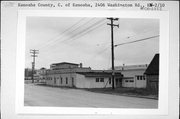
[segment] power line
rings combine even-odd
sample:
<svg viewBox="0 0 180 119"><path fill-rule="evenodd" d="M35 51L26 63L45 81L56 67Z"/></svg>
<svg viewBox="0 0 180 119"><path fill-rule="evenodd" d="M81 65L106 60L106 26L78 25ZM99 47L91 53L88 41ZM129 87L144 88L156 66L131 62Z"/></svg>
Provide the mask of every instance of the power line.
<svg viewBox="0 0 180 119"><path fill-rule="evenodd" d="M96 23L94 23L95 26L93 26L91 25L91 27L86 28L87 30L85 32L83 32L83 34L81 33L81 34L78 34L76 36L74 36L76 38L72 40L78 39L77 38L81 37L101 26L104 25L104 22L102 23L102 21L105 21L107 19L101 20L96 22ZM104 51L106 51L109 47L106 48L104 49L103 49L103 51L101 51L97 54L98 55L104 52ZM96 55L92 57L96 57ZM101 24L98 24L101 23ZM95 27L93 28L93 27ZM78 37L78 36L80 36ZM82 34L82 35L81 35ZM76 36L77 36L77 37Z"/></svg>
<svg viewBox="0 0 180 119"><path fill-rule="evenodd" d="M76 31L86 24L90 22L94 19L96 18L93 18L89 20L78 27L72 31L70 32L72 32ZM56 39L53 44L50 44L49 47L50 48L55 45L57 44L57 42L61 43L60 42L65 42L67 39L62 40L59 42L59 40L60 39ZM62 38L62 37L61 36L61 38Z"/></svg>
<svg viewBox="0 0 180 119"><path fill-rule="evenodd" d="M94 24L86 28L72 36L74 39L72 39L72 40L68 38L63 40L64 41L59 41L62 42L75 40L78 38L83 36L97 28L103 25L104 23L103 24L99 24L99 23L103 23L101 22L105 20L102 20L98 21L94 23L92 23ZM86 24L91 21L93 20L91 18L91 20L83 24ZM81 24L80 28L82 26ZM55 46L57 44L56 42ZM76 28L75 30L77 30ZM79 27L78 26L78 28L79 28ZM94 28L93 29L93 27L94 27ZM92 28L92 29L91 30L91 28ZM73 29L73 31L74 31L74 30Z"/></svg>
<svg viewBox="0 0 180 119"><path fill-rule="evenodd" d="M89 29L93 28L93 30L96 28L93 28L93 27L96 27L99 24L102 23L102 21L104 21L104 20L101 20L94 23L95 23L79 32L71 37L73 37L73 39L71 38L71 39L65 39L66 41L69 41L70 40L72 41L73 40L77 39L77 38L75 38L75 37L79 36L81 37L88 33L88 32L93 31ZM90 30L90 31L87 30ZM78 37L79 38L79 37ZM72 40L71 40L72 39Z"/></svg>
<svg viewBox="0 0 180 119"><path fill-rule="evenodd" d="M70 31L74 26L78 25L82 20L84 20L85 18L80 19L80 20L65 30L61 34L57 35L55 38L52 38L56 40L52 40L52 39L48 40L47 42L49 43L46 43L46 45L42 46L40 49L43 49L45 46L49 46L50 43L53 43L56 42L58 40L63 37L64 33L66 33L67 31ZM61 36L61 37L60 36ZM60 37L60 38L59 38Z"/></svg>
<svg viewBox="0 0 180 119"><path fill-rule="evenodd" d="M84 36L88 33L91 32L99 27L100 27L105 24L104 23L104 22L102 24L102 21L104 21L104 20L101 21L97 22L94 24L93 25L95 26L91 26L89 27L84 31L80 32L80 34L75 35L73 39L70 41L76 40L76 39ZM100 25L100 23L101 23L101 24ZM94 27L94 28L93 29L93 27ZM91 28L92 28L92 29L91 30Z"/></svg>
<svg viewBox="0 0 180 119"><path fill-rule="evenodd" d="M129 44L142 41L152 39L150 38L155 38L160 36L158 35L150 37L137 40L123 43L117 44L113 46L116 47L122 45Z"/></svg>
<svg viewBox="0 0 180 119"><path fill-rule="evenodd" d="M73 32L77 30L83 26L85 25L86 27L86 24L90 23L93 19L96 19L94 18L86 22L77 28L70 32ZM72 36L73 37L79 34L85 30L81 30L83 31L79 32ZM61 42L67 41L67 39L66 39Z"/></svg>

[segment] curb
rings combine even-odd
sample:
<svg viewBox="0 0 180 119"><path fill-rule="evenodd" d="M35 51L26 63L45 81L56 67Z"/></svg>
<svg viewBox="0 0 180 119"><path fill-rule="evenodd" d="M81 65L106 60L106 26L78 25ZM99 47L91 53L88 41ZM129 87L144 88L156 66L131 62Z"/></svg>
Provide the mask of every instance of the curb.
<svg viewBox="0 0 180 119"><path fill-rule="evenodd" d="M97 93L108 94L121 96L134 97L138 98L142 98L151 99L158 100L158 98L154 97L141 96L135 95L123 94L111 93L107 93L101 92L89 91L92 92ZM86 91L88 91L87 89Z"/></svg>

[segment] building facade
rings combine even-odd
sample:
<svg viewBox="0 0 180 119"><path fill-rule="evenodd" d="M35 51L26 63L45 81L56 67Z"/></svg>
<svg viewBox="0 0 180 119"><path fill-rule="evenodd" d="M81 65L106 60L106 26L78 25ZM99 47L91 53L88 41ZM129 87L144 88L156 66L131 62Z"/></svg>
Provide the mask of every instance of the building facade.
<svg viewBox="0 0 180 119"><path fill-rule="evenodd" d="M122 87L126 87L139 88L146 88L146 85L147 81L145 76L144 73L147 68L148 65L128 65L126 66L125 65L121 66L115 67L115 69L120 71L121 72L123 76L122 81Z"/></svg>
<svg viewBox="0 0 180 119"><path fill-rule="evenodd" d="M42 67L42 68L36 71L36 75L38 76L37 81L37 82L42 83L46 83L46 77L47 73L45 72L47 72L46 68Z"/></svg>
<svg viewBox="0 0 180 119"><path fill-rule="evenodd" d="M47 71L46 83L47 85L56 86L63 86L81 88L104 88L111 87L112 85L111 77L112 73L110 70L91 70L91 68L89 67L83 67L82 64L78 64L70 63L62 62L64 63L60 63L52 64L49 71ZM118 80L122 79L122 76L120 72L116 72L115 75L115 86L116 86L120 85L117 83L121 81Z"/></svg>
<svg viewBox="0 0 180 119"><path fill-rule="evenodd" d="M146 75L147 81L147 89L148 89L153 93L158 94L159 84L159 54L155 54L155 55L152 60L145 72L144 74Z"/></svg>

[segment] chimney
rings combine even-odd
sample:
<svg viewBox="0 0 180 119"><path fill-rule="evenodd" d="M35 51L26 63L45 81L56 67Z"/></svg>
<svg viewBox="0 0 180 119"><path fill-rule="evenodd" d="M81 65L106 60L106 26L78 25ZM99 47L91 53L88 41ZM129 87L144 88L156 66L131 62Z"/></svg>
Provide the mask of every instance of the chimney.
<svg viewBox="0 0 180 119"><path fill-rule="evenodd" d="M124 70L125 63L124 65L123 63L122 70Z"/></svg>
<svg viewBox="0 0 180 119"><path fill-rule="evenodd" d="M83 66L83 64L81 62L79 66L80 66L81 69Z"/></svg>

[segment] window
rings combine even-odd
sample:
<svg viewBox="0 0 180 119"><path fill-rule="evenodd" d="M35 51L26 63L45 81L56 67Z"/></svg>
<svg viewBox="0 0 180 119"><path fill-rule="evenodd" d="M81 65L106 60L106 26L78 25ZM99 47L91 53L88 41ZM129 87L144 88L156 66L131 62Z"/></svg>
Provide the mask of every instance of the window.
<svg viewBox="0 0 180 119"><path fill-rule="evenodd" d="M143 76L143 80L145 80L145 76Z"/></svg>
<svg viewBox="0 0 180 119"><path fill-rule="evenodd" d="M139 76L137 76L137 80L139 80Z"/></svg>
<svg viewBox="0 0 180 119"><path fill-rule="evenodd" d="M96 82L99 82L99 78L96 78Z"/></svg>
<svg viewBox="0 0 180 119"><path fill-rule="evenodd" d="M56 78L54 76L54 84L56 84Z"/></svg>
<svg viewBox="0 0 180 119"><path fill-rule="evenodd" d="M66 84L68 84L68 78L66 76Z"/></svg>
<svg viewBox="0 0 180 119"><path fill-rule="evenodd" d="M127 80L124 82L128 82L128 80Z"/></svg>
<svg viewBox="0 0 180 119"><path fill-rule="evenodd" d="M72 76L72 86L74 86L74 78Z"/></svg>
<svg viewBox="0 0 180 119"><path fill-rule="evenodd" d="M63 80L61 76L60 80L61 78L61 85L63 82Z"/></svg>
<svg viewBox="0 0 180 119"><path fill-rule="evenodd" d="M140 80L142 80L142 76L140 76Z"/></svg>
<svg viewBox="0 0 180 119"><path fill-rule="evenodd" d="M134 80L129 80L129 82L134 82Z"/></svg>
<svg viewBox="0 0 180 119"><path fill-rule="evenodd" d="M111 78L109 78L109 84L111 84Z"/></svg>
<svg viewBox="0 0 180 119"><path fill-rule="evenodd" d="M104 78L100 78L100 82L104 82Z"/></svg>

